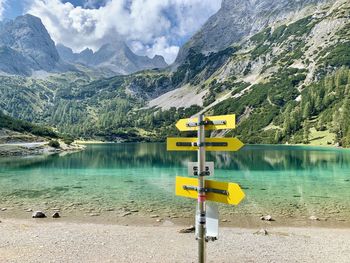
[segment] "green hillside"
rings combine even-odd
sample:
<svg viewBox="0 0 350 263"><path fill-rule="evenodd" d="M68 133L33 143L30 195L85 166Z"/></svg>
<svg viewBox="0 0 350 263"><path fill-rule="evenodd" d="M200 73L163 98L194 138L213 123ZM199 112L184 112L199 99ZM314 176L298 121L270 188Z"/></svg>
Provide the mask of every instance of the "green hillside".
<svg viewBox="0 0 350 263"><path fill-rule="evenodd" d="M0 129L6 129L22 133L29 133L36 136L54 138L58 138L58 136L56 132L55 132L50 128L38 125L33 124L27 121L24 121L10 117L4 114L0 111Z"/></svg>

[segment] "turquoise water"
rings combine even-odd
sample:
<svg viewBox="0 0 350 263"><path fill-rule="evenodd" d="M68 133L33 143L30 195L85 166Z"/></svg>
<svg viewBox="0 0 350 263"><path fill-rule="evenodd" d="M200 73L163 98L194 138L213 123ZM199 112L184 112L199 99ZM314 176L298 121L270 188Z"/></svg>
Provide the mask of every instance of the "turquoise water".
<svg viewBox="0 0 350 263"><path fill-rule="evenodd" d="M58 209L70 211L79 211L83 214L95 211L101 212L129 207L145 214L155 211L159 214L168 214L176 212L181 216L192 215L195 201L174 196L175 175L187 176L187 161L196 161L196 153L166 152L164 144L104 144L102 145L89 145L85 151L62 156L56 155L19 158L0 158L0 207L9 207L23 211L27 208ZM256 216L262 214L271 214L283 217L304 218L314 215L325 218L350 221L350 151L326 148L275 146L246 146L243 150L233 153L207 153L207 159L215 162L215 176L210 179L239 183L245 189L246 199L237 207L222 205L219 213L230 215L242 214Z"/></svg>

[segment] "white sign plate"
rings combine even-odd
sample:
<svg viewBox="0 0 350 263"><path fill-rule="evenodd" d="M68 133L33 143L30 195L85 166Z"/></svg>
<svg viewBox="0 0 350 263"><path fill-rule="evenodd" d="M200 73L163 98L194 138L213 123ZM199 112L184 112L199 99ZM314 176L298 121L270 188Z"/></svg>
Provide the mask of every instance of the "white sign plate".
<svg viewBox="0 0 350 263"><path fill-rule="evenodd" d="M191 176L198 176L199 173L198 164L197 162L188 162L188 175ZM206 162L205 167L206 176L213 176L214 174L214 162Z"/></svg>
<svg viewBox="0 0 350 263"><path fill-rule="evenodd" d="M206 204L206 237L209 239L218 239L219 219L218 207L216 203L207 201ZM198 238L199 221L198 206L197 204L196 215L196 228L195 226L196 232L195 234Z"/></svg>

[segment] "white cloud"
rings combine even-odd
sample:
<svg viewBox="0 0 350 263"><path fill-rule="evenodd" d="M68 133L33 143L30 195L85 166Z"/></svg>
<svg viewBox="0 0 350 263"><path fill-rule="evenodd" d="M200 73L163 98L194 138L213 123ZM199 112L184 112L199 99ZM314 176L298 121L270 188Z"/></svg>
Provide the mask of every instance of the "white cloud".
<svg viewBox="0 0 350 263"><path fill-rule="evenodd" d="M168 41L167 41L166 37L162 36L163 37L159 37L155 38L151 45L146 45L139 41L133 41L130 43L130 47L133 51L134 52L139 55L146 55L151 58L152 58L156 55L162 55L165 59L167 63L171 63L175 60L179 50L179 46L173 45L169 45Z"/></svg>
<svg viewBox="0 0 350 263"><path fill-rule="evenodd" d="M28 12L41 18L52 37L56 43L61 43L73 48L76 51L89 47L95 50L99 48L102 44L120 39L125 39L130 45L133 50L139 54L147 55L152 57L156 54L162 55L166 58L167 62L173 62L179 49L179 44L177 40L187 38L200 28L207 18L218 10L220 6L221 0L107 0L105 5L95 9L91 9L96 0L87 0L85 6L90 8L76 7L69 3L63 3L58 0L35 0L28 8Z"/></svg>
<svg viewBox="0 0 350 263"><path fill-rule="evenodd" d="M0 22L3 18L3 14L5 10L5 8L6 0L0 0Z"/></svg>

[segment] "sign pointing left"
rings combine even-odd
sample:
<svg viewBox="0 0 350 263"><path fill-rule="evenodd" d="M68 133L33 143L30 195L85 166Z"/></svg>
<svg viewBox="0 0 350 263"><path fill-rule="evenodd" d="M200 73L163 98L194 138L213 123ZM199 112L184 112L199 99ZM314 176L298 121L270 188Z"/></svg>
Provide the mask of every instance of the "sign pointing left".
<svg viewBox="0 0 350 263"><path fill-rule="evenodd" d="M234 129L235 127L235 115L233 114L231 115L227 115L211 116L205 117L203 123L205 127L205 130L213 130L230 129ZM186 119L180 119L176 124L177 129L180 131L194 131L198 130L199 123L198 122L198 118L190 118Z"/></svg>

